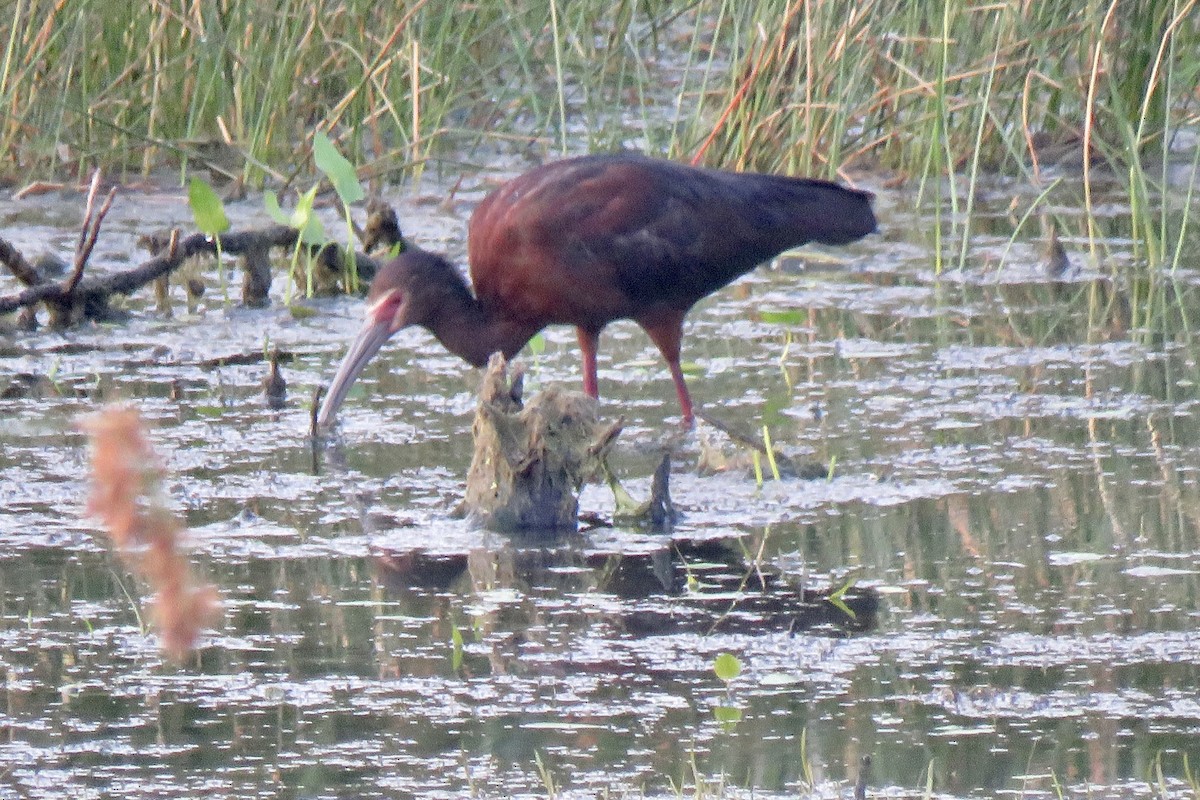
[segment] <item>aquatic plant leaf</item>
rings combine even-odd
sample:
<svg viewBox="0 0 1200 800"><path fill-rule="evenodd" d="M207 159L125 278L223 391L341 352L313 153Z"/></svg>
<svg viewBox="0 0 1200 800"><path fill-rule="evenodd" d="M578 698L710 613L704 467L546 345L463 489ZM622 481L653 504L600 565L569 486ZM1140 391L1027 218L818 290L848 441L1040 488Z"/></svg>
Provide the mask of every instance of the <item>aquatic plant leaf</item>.
<svg viewBox="0 0 1200 800"><path fill-rule="evenodd" d="M741 721L743 715L741 709L730 706L718 706L713 709L714 718L724 725L731 725Z"/></svg>
<svg viewBox="0 0 1200 800"><path fill-rule="evenodd" d="M264 207L269 216L278 224L282 225L291 226L290 218L284 213L279 203L277 194L272 190L266 190L264 193Z"/></svg>
<svg viewBox="0 0 1200 800"><path fill-rule="evenodd" d="M219 235L229 229L231 224L223 208L223 204L217 194L207 182L194 176L189 183L188 192L189 202L197 228L206 235L213 236Z"/></svg>
<svg viewBox="0 0 1200 800"><path fill-rule="evenodd" d="M313 150L315 164L329 179L343 204L347 205L362 200L366 194L359 181L354 166L337 149L327 135L318 131L314 136Z"/></svg>
<svg viewBox="0 0 1200 800"><path fill-rule="evenodd" d="M313 212L314 203L318 187L314 185L298 198L297 204L290 217L290 224L299 231L300 238L305 244L314 245L322 244L326 239L323 225Z"/></svg>
<svg viewBox="0 0 1200 800"><path fill-rule="evenodd" d="M458 626L454 625L451 632L451 641L452 645L451 662L452 671L456 673L460 671L463 663L463 654L464 642L462 634Z"/></svg>
<svg viewBox="0 0 1200 800"><path fill-rule="evenodd" d="M714 671L718 678L727 683L738 677L742 669L742 665L739 659L731 653L722 653L715 658L713 666Z"/></svg>
<svg viewBox="0 0 1200 800"><path fill-rule="evenodd" d="M546 341L544 336L542 333L538 333L530 339L527 345L532 355L539 356L544 353L546 346Z"/></svg>
<svg viewBox="0 0 1200 800"><path fill-rule="evenodd" d="M852 620L857 619L857 614L844 600L844 596L850 589L854 587L856 580L855 576L851 575L843 584L843 585L830 594L827 599L829 603L833 605L848 616Z"/></svg>
<svg viewBox="0 0 1200 800"><path fill-rule="evenodd" d="M803 324L806 320L807 316L807 312L796 309L782 311L760 311L759 316L762 321L767 323L785 325L796 325Z"/></svg>

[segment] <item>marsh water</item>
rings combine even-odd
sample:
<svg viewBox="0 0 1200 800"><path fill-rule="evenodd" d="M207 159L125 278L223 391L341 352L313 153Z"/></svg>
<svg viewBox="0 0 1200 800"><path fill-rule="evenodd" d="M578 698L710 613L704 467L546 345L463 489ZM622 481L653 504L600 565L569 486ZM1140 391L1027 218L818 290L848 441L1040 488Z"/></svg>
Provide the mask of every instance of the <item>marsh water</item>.
<svg viewBox="0 0 1200 800"><path fill-rule="evenodd" d="M454 515L470 459L476 373L419 331L405 331L365 373L331 442L308 437L311 394L330 377L362 314L359 298L300 300L311 313L289 311L281 276L265 310L225 304L213 266L202 271L208 290L192 310L176 286L172 316L157 311L149 290L129 300L126 321L0 337L0 798L694 797L850 797L861 757L870 754L869 797L1194 797L1184 766L1200 767L1200 439L1197 412L1200 350L1192 331L1200 262L1170 272L1142 263L1132 244L1125 200L1101 194L1094 241L1072 195L1051 196L1070 266L1048 271L1040 228L1027 224L1009 241L1035 190L998 183L972 213L970 246L960 269L956 243L939 270L933 253L935 209L866 181L877 192L881 233L849 248L789 254L701 303L688 320L684 354L695 399L708 415L760 437L823 478L755 476L751 450L706 423L681 433L672 385L650 342L633 324L612 325L601 342L601 414L627 418L612 464L631 494L644 496L663 448L672 448L671 494L682 516L669 533L600 525L566 536L511 537L479 530ZM222 592L225 615L186 664L165 662L140 610L145 593L83 511L89 481L80 417L118 399L141 409L166 470L165 494L190 528L195 568ZM466 217L501 170L465 179L453 204L437 203L453 180L393 196L410 237L462 260ZM121 269L142 258L133 241L152 227L192 227L181 192L124 192L100 237L94 270ZM0 231L31 256L49 248L69 258L83 202L72 192L0 203ZM551 328L539 353L523 352L530 389L580 382L573 331ZM850 625L798 615L805 592L850 585L871 592L878 605ZM283 351L287 403L274 409L263 399L264 347ZM599 483L583 490L583 511L611 519L613 495ZM263 222L256 199L229 207L237 228ZM712 670L717 654L736 654L743 668L728 684Z"/></svg>

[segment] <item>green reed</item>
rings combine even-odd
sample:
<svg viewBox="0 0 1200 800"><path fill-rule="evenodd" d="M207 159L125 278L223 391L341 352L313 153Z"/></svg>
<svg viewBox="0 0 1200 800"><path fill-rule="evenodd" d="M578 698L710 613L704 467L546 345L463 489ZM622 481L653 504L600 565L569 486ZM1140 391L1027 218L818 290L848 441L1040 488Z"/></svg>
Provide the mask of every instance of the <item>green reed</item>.
<svg viewBox="0 0 1200 800"><path fill-rule="evenodd" d="M72 0L16 0L12 15L0 20L0 177L84 175L96 164L126 174L201 168L253 183L284 181L311 163L304 155L315 131L326 132L368 178L413 179L428 165L485 157L496 149L533 147L538 155L626 147L741 168L835 176L868 170L912 187L935 209L929 233L938 268L965 265L980 175L1000 173L1042 185L1051 175L1078 174L1089 213L1097 178L1117 176L1129 193L1139 258L1150 265L1178 264L1192 248L1199 160L1179 184L1169 174L1200 124L1195 87L1200 81L1198 0L1048 0L1042 3L878 0L762 1L700 0L683 5L641 0L555 2L548 7L505 1L412 0L400 6L363 0L199 3L169 0L145 7ZM1104 257L1100 231L1089 214L1086 232L1093 262Z"/></svg>

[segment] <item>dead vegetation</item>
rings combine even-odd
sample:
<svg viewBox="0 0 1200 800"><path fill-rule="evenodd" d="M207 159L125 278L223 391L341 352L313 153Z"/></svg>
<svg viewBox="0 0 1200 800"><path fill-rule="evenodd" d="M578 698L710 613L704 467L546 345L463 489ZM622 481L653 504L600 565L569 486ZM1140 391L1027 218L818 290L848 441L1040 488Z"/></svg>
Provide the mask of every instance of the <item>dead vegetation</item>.
<svg viewBox="0 0 1200 800"><path fill-rule="evenodd" d="M92 445L92 492L86 510L102 521L121 559L154 589L153 618L164 651L174 659L182 659L194 648L203 628L219 619L220 603L216 588L196 582L184 551L185 527L166 506L158 488L163 472L148 441L139 413L133 408L113 406L83 420L82 427L90 436Z"/></svg>

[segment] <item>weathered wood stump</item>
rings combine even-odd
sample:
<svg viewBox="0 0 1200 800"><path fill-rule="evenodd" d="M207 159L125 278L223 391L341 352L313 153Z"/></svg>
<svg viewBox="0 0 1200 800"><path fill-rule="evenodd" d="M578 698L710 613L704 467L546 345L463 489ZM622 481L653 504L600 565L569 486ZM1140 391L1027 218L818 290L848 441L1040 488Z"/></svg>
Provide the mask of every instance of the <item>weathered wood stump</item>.
<svg viewBox="0 0 1200 800"><path fill-rule="evenodd" d="M551 386L523 402L523 374L517 369L510 382L505 359L497 353L491 359L481 385L473 433L475 441L474 457L467 477L465 504L467 513L483 526L500 531L577 529L579 491L585 481L600 472L604 456L621 430L623 420L605 424L599 419L596 401L584 394Z"/></svg>

